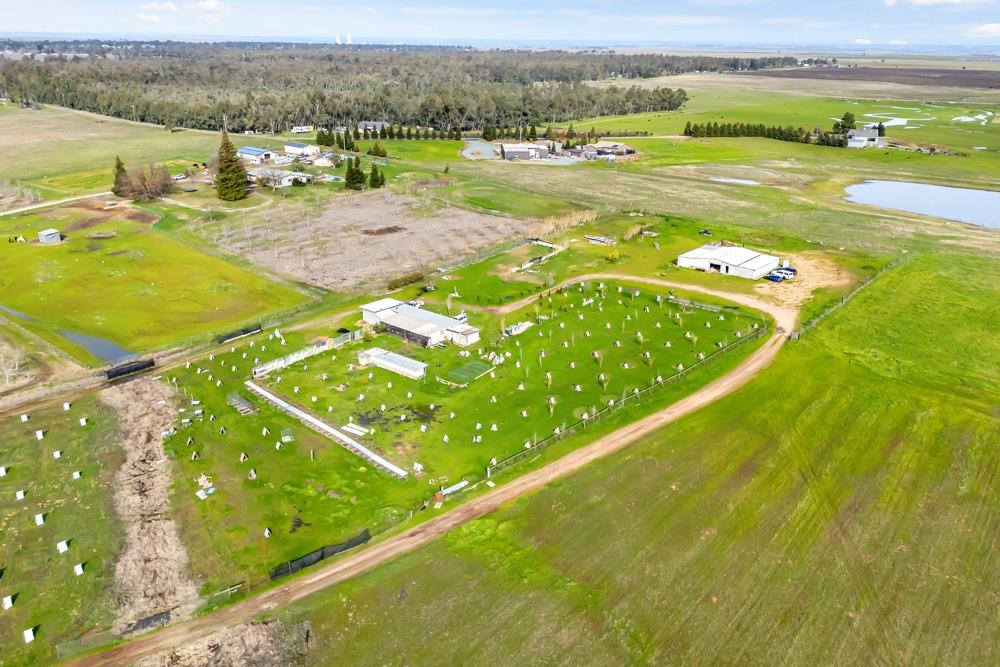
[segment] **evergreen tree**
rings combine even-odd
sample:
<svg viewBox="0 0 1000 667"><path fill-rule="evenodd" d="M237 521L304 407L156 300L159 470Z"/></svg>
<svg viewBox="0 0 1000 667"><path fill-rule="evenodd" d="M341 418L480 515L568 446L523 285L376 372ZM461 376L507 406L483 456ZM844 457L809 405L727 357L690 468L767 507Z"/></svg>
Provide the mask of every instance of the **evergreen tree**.
<svg viewBox="0 0 1000 667"><path fill-rule="evenodd" d="M571 140L576 138L576 134L574 126L571 122L566 133L566 138Z"/></svg>
<svg viewBox="0 0 1000 667"><path fill-rule="evenodd" d="M413 138L413 131L412 127L408 127L406 131L406 139L408 140L412 140Z"/></svg>
<svg viewBox="0 0 1000 667"><path fill-rule="evenodd" d="M535 125L531 125L528 132L528 137L529 141L536 141L538 137L537 133L537 129Z"/></svg>
<svg viewBox="0 0 1000 667"><path fill-rule="evenodd" d="M122 197L127 197L131 189L130 179L123 163L117 155L116 158L114 172L114 181L112 189L113 194Z"/></svg>
<svg viewBox="0 0 1000 667"><path fill-rule="evenodd" d="M387 140L388 136L387 130L385 125L384 125L382 126L381 126L378 132L378 137L383 140Z"/></svg>
<svg viewBox="0 0 1000 667"><path fill-rule="evenodd" d="M388 126L387 134L387 138L391 140L395 139L396 137L395 131L392 125Z"/></svg>
<svg viewBox="0 0 1000 667"><path fill-rule="evenodd" d="M385 177L381 173L374 161L372 164L370 173L368 179L368 184L370 188L375 189L382 187L385 182Z"/></svg>
<svg viewBox="0 0 1000 667"><path fill-rule="evenodd" d="M547 126L544 136L546 140L552 141L556 138L554 130L552 126Z"/></svg>
<svg viewBox="0 0 1000 667"><path fill-rule="evenodd" d="M248 194L247 187L247 175L244 165L238 157L234 146L230 140L227 132L223 130L218 156L218 173L215 180L216 184L217 196L223 201L236 201L246 198Z"/></svg>
<svg viewBox="0 0 1000 667"><path fill-rule="evenodd" d="M692 125L690 121L688 121L685 126L683 133L686 136L692 136Z"/></svg>

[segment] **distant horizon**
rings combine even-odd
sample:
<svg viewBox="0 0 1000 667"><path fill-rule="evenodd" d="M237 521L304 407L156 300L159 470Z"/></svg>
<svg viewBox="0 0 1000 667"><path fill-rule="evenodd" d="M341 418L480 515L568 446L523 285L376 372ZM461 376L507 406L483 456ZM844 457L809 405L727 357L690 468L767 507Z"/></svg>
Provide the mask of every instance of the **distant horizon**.
<svg viewBox="0 0 1000 667"><path fill-rule="evenodd" d="M1000 57L1000 44L965 45L961 44L908 44L874 43L862 45L847 43L777 43L761 41L725 42L634 40L514 40L470 39L462 41L449 39L431 39L420 41L405 38L352 36L352 44L336 44L333 38L296 35L219 35L197 34L118 33L0 32L0 39L15 41L91 41L98 40L136 42L179 42L212 44L245 43L303 44L337 46L433 46L461 48L466 47L518 48L541 49L551 48L568 49L605 49L646 48L659 50L750 51L765 53L785 52L812 53L827 51L854 54L942 54Z"/></svg>

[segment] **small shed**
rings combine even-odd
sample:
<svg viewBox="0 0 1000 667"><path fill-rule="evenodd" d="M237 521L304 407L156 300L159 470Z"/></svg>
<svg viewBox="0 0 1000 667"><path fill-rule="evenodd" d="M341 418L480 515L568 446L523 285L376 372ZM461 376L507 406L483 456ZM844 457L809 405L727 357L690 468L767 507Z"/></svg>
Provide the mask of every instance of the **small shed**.
<svg viewBox="0 0 1000 667"><path fill-rule="evenodd" d="M60 231L54 228L50 228L40 231L38 234L38 238L40 243L49 245L61 242L62 238Z"/></svg>

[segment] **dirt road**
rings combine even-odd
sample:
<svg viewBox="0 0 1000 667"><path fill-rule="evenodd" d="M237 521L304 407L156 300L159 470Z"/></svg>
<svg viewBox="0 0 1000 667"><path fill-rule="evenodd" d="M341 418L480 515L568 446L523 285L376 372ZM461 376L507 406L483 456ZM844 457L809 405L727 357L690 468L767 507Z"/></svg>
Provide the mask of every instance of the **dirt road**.
<svg viewBox="0 0 1000 667"><path fill-rule="evenodd" d="M797 312L747 295L733 294L667 281L608 273L591 275L571 280L618 279L690 290L724 298L761 310L773 317L778 326L774 334L741 364L729 373L672 405L611 433L540 468L507 482L439 516L398 535L317 567L306 575L209 615L178 624L82 659L72 664L87 667L128 664L144 657L198 640L210 633L234 624L246 622L268 612L297 601L313 593L370 570L383 563L422 546L460 525L495 511L501 506L582 468L593 461L618 451L671 423L712 403L745 385L772 362L787 338L784 332L794 328ZM502 308L514 308L514 303Z"/></svg>
<svg viewBox="0 0 1000 667"><path fill-rule="evenodd" d="M61 205L78 201L109 196L113 194L109 191L80 195L57 200L46 201L40 203L0 212L0 216L7 216L27 212L34 210L56 207Z"/></svg>

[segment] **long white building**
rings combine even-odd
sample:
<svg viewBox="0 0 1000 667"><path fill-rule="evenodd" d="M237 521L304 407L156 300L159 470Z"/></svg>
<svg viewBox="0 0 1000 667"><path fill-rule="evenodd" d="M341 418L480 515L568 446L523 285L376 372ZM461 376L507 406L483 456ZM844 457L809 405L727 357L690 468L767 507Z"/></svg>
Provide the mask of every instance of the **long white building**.
<svg viewBox="0 0 1000 667"><path fill-rule="evenodd" d="M390 334L426 347L448 342L461 346L468 346L480 341L480 330L458 319L436 313L390 298L385 298L378 301L361 306L364 321L373 325L383 325Z"/></svg>
<svg viewBox="0 0 1000 667"><path fill-rule="evenodd" d="M678 256L677 266L750 279L758 279L779 267L778 257L743 247L717 244L707 244Z"/></svg>

